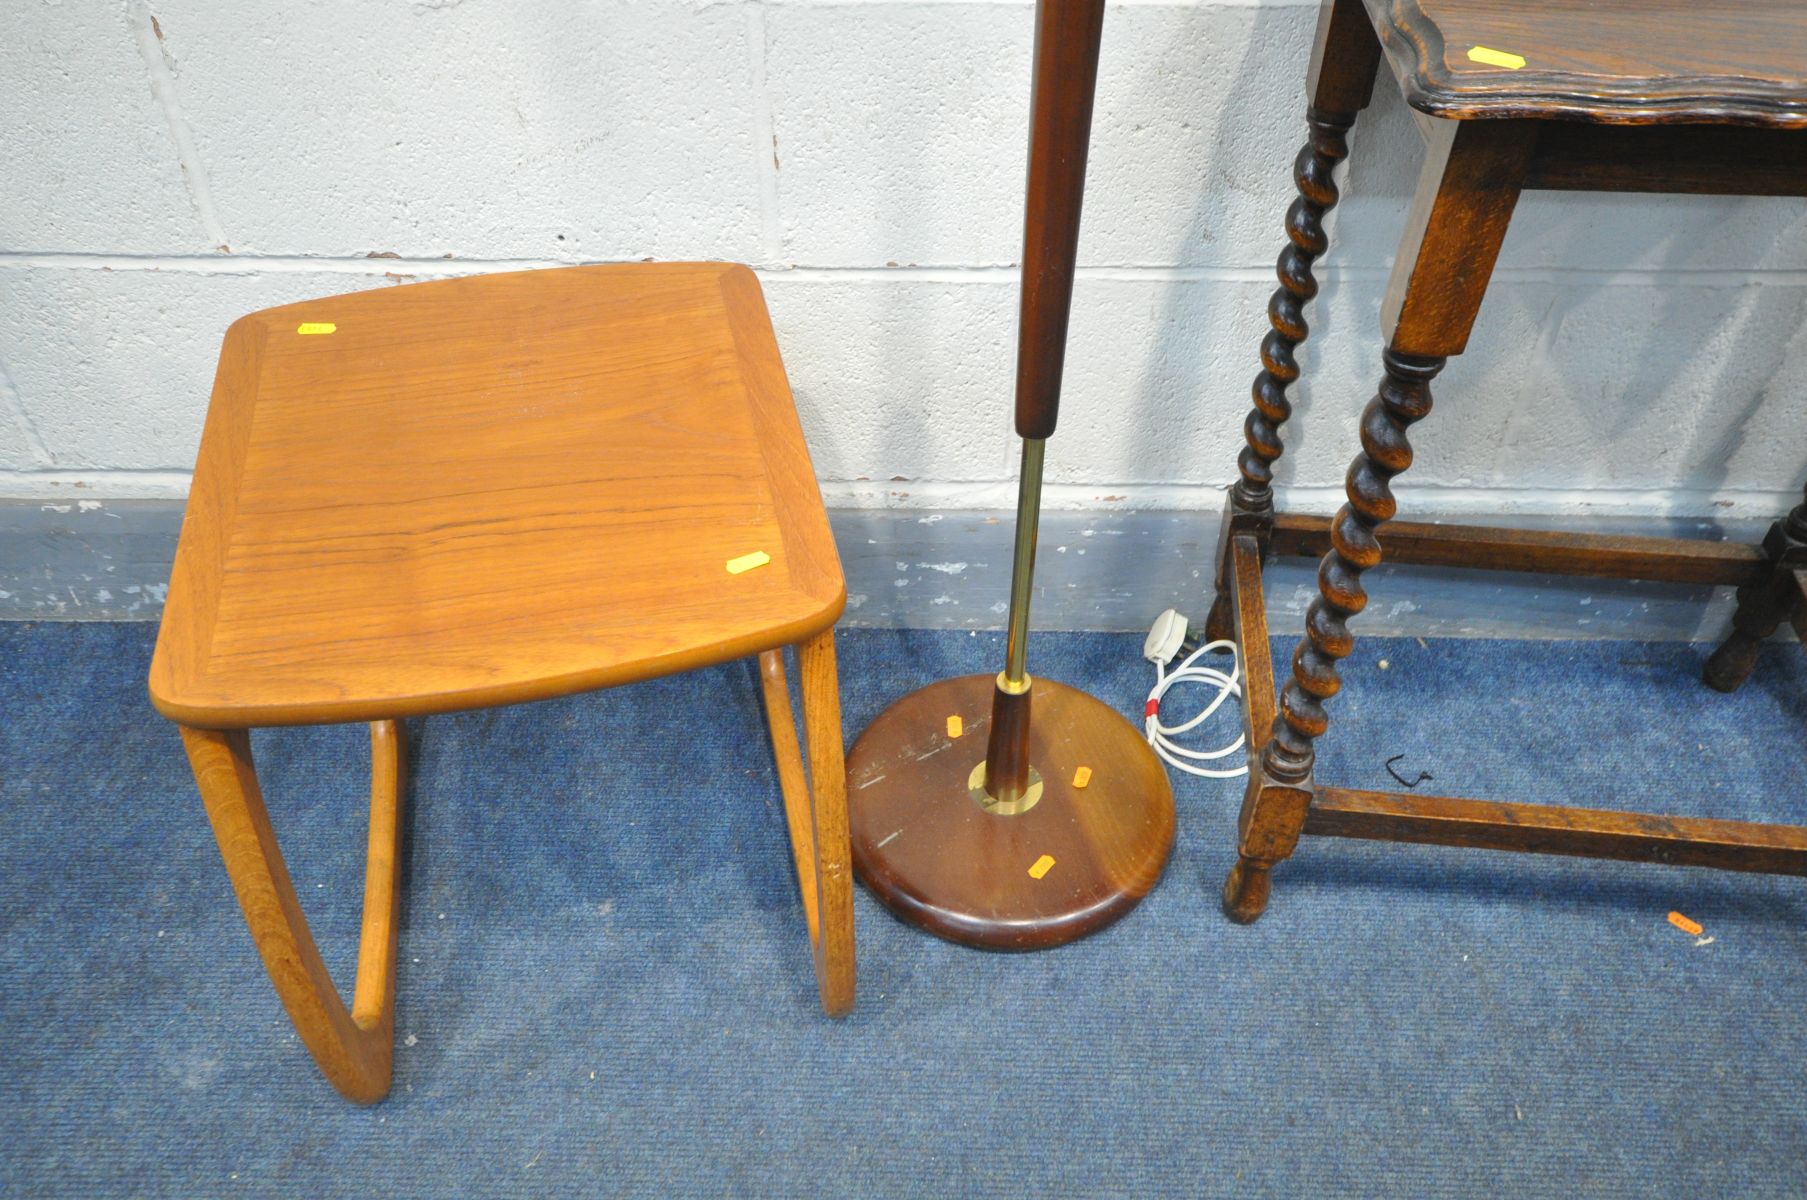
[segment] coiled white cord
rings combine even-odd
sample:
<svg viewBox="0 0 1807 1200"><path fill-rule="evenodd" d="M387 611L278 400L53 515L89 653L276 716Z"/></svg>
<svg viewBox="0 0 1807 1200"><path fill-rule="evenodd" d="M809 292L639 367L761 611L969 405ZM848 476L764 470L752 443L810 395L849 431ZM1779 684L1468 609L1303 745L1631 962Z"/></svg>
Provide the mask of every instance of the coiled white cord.
<svg viewBox="0 0 1807 1200"><path fill-rule="evenodd" d="M1246 738L1240 731L1233 743L1218 750L1203 751L1188 749L1171 740L1205 723L1232 695L1241 698L1240 662L1234 642L1220 640L1201 645L1169 672L1158 650L1147 655L1155 665L1156 682L1145 704L1145 736L1159 757L1178 770L1206 778L1234 778L1247 774L1246 762L1230 769L1197 765L1223 759L1242 752ZM1216 686L1216 693L1196 716L1176 725L1164 725L1159 718L1162 701L1167 692L1176 685L1193 683ZM1201 657L1220 648L1231 651L1231 666L1227 673L1213 666L1195 665ZM1151 634L1150 647L1158 640Z"/></svg>

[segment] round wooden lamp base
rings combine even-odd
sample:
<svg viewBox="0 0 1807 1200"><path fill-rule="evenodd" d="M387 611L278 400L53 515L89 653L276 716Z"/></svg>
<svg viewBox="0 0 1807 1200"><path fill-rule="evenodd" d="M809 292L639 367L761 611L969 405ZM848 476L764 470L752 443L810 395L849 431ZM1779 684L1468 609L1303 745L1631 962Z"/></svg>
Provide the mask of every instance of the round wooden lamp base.
<svg viewBox="0 0 1807 1200"><path fill-rule="evenodd" d="M1029 760L1040 785L1002 815L972 783L982 781L996 677L976 675L942 681L904 697L879 716L858 739L847 761L854 865L860 880L902 920L955 942L989 949L1030 950L1059 945L1097 931L1123 916L1154 887L1170 853L1176 819L1167 771L1132 724L1102 702L1074 688L1036 677L1032 685Z"/></svg>

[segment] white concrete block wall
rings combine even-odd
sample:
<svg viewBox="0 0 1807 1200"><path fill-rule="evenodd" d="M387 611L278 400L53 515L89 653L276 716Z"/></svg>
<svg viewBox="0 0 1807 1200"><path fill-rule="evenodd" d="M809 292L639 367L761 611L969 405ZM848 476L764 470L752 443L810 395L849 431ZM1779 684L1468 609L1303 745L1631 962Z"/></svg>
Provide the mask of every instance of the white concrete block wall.
<svg viewBox="0 0 1807 1200"><path fill-rule="evenodd" d="M1013 498L1014 448L1008 427L1031 26L1028 0L572 0L552 5L466 0L17 0L0 6L0 113L0 497L169 497L185 490L221 332L240 312L310 296L469 272L596 260L723 257L760 269L826 491L836 506L1003 507ZM1532 194L1522 205L1469 353L1448 368L1400 496L1416 512L1589 511L1768 517L1798 494L1807 459L1807 203L1785 200ZM1063 424L1050 452L1051 507L1215 509L1233 468L1298 143L1314 3L1127 0L1109 7ZM1309 504L1332 505L1377 371L1377 307L1418 163L1417 137L1389 79L1360 125L1318 304L1281 482Z"/></svg>

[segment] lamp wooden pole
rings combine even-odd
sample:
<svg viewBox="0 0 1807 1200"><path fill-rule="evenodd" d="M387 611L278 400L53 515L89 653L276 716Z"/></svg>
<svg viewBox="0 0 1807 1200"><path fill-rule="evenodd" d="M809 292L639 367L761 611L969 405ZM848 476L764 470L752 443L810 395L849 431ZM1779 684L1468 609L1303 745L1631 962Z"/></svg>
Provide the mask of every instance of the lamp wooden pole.
<svg viewBox="0 0 1807 1200"><path fill-rule="evenodd" d="M1030 683L1025 664L1045 443L1056 427L1073 288L1104 8L1103 0L1042 0L1037 6L1015 401L1015 428L1023 441L1005 669L998 679L987 757L986 792L1002 800L1016 800L1027 787Z"/></svg>
<svg viewBox="0 0 1807 1200"><path fill-rule="evenodd" d="M899 700L861 735L848 760L855 868L869 888L903 919L952 940L990 948L1031 949L1060 944L1102 928L1131 909L1157 881L1171 846L1174 818L1168 776L1135 727L1108 706L1073 688L1028 675L1027 644L1045 446L1056 425L1072 293L1104 7L1103 0L1038 0L1014 422L1023 442L1004 671L995 676L968 676L931 685ZM988 725L983 759L962 753Z"/></svg>

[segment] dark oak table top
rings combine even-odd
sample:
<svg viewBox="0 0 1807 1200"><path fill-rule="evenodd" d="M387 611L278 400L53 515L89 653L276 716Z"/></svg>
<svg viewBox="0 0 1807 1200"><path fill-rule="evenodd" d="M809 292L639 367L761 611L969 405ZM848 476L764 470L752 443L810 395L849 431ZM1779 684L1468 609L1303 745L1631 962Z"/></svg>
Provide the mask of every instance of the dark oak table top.
<svg viewBox="0 0 1807 1200"><path fill-rule="evenodd" d="M1797 0L1363 0L1410 105L1426 114L1453 119L1504 118L1564 119L1609 124L1729 124L1807 130L1807 4Z"/></svg>

